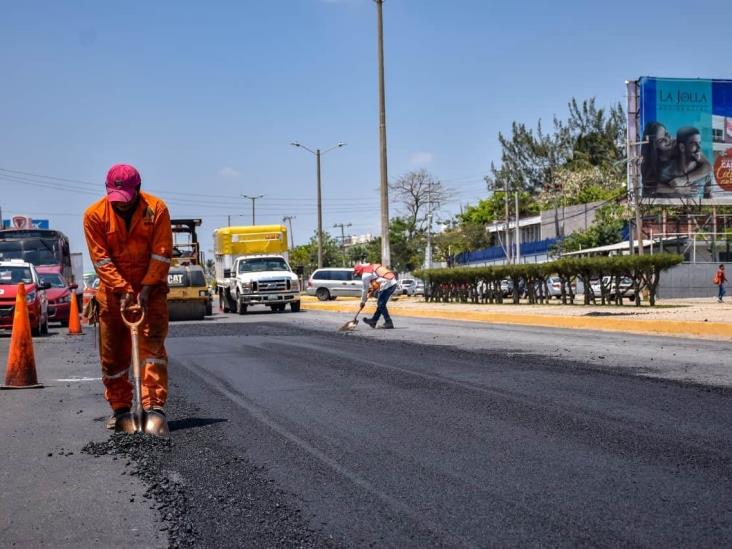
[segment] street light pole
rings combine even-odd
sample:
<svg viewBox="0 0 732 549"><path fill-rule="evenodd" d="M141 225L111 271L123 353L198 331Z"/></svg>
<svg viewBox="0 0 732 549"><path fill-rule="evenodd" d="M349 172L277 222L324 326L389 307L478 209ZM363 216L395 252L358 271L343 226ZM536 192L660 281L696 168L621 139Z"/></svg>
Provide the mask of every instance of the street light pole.
<svg viewBox="0 0 732 549"><path fill-rule="evenodd" d="M255 201L260 198L263 198L264 195L259 195L253 196L241 194L242 198L250 199L252 202L252 225L255 225Z"/></svg>
<svg viewBox="0 0 732 549"><path fill-rule="evenodd" d="M323 264L323 243L322 220L322 207L321 184L321 156L337 148L345 146L347 144L340 142L326 150L321 152L319 148L314 151L298 142L292 142L291 145L305 150L316 156L317 178L317 233L318 255L318 268L322 268Z"/></svg>
<svg viewBox="0 0 732 549"><path fill-rule="evenodd" d="M379 108L380 165L381 222L382 256L381 261L386 267L391 265L389 234L388 191L387 158L385 99L384 58L383 35L383 15L382 10L383 0L374 0L377 5L378 51Z"/></svg>

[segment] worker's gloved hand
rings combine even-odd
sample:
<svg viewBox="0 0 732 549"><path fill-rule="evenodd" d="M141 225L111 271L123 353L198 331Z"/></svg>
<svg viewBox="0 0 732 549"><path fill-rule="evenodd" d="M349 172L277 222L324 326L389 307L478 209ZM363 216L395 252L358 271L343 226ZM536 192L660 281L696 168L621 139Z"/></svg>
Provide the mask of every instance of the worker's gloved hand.
<svg viewBox="0 0 732 549"><path fill-rule="evenodd" d="M130 293L124 292L120 294L120 311L124 311L133 298L133 295Z"/></svg>
<svg viewBox="0 0 732 549"><path fill-rule="evenodd" d="M148 285L144 285L138 297L138 304L142 307L145 312L147 312L148 303L150 294L153 286Z"/></svg>

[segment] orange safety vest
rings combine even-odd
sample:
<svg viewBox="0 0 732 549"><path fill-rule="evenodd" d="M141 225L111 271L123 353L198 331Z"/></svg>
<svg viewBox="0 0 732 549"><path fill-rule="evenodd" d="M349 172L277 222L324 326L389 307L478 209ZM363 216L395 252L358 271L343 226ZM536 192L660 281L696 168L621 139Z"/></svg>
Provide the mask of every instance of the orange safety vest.
<svg viewBox="0 0 732 549"><path fill-rule="evenodd" d="M167 291L167 278L172 252L172 231L168 209L162 200L144 192L139 192L139 200L128 230L124 220L115 211L106 197L92 204L84 213L84 230L91 259L100 280L100 290L108 289L114 292L139 292L143 285L163 286Z"/></svg>
<svg viewBox="0 0 732 549"><path fill-rule="evenodd" d="M389 280L394 280L396 277L395 273L391 271L382 265L380 264L372 264L371 267L372 267L371 271L381 278Z"/></svg>

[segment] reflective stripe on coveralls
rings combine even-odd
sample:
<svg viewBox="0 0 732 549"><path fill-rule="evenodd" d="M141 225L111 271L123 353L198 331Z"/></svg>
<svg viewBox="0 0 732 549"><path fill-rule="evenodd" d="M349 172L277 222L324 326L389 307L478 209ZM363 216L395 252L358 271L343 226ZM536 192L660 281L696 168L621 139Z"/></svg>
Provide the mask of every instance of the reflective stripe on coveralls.
<svg viewBox="0 0 732 549"><path fill-rule="evenodd" d="M129 369L131 368L127 368L114 375L103 375L103 379L107 379L109 380L121 378L125 376L125 375L129 375Z"/></svg>
<svg viewBox="0 0 732 549"><path fill-rule="evenodd" d="M95 269L99 267L102 267L107 264L112 263L112 259L110 258L104 258L99 261L94 263L95 267Z"/></svg>
<svg viewBox="0 0 732 549"><path fill-rule="evenodd" d="M117 215L107 198L103 198L87 209L84 215L84 229L90 255L100 280L97 297L100 307L100 353L106 398L113 409L129 408L132 401L132 385L123 372L127 371L131 362L131 344L129 330L122 321L120 313L120 298L122 293L138 293L144 285L153 287L149 297L146 318L140 327L139 344L141 357L145 357L142 370L142 401L145 408L164 406L167 396L167 356L164 343L168 328L167 291L167 278L172 252L172 232L168 210L164 201L141 191L128 230L123 219Z"/></svg>

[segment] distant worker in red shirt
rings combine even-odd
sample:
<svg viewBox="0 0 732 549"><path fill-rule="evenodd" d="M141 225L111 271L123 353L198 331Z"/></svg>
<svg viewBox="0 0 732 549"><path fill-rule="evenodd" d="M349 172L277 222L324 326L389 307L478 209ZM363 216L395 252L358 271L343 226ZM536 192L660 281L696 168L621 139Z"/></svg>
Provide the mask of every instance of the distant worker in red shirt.
<svg viewBox="0 0 732 549"><path fill-rule="evenodd" d="M106 196L89 207L84 214L84 231L91 259L100 281L96 297L99 303L100 353L105 396L114 412L105 425L114 430L118 416L130 411L132 400L132 385L129 379L131 359L131 342L129 329L124 325L121 316L122 308L137 301L145 311L145 319L140 328L139 337L143 409L163 413L168 391L167 353L163 344L168 332L167 279L172 251L172 230L167 205L160 199L141 191L141 176L134 167L126 164L116 164L110 169L106 178Z"/></svg>
<svg viewBox="0 0 732 549"><path fill-rule="evenodd" d="M362 308L370 295L377 295L377 308L372 318L364 318L364 322L373 328L375 328L379 319L383 314L384 320L383 328L393 330L394 326L387 307L387 303L396 289L398 284L395 273L382 265L377 263L372 264L368 263L358 264L354 266L354 274L361 277L363 285L361 300Z"/></svg>
<svg viewBox="0 0 732 549"><path fill-rule="evenodd" d="M722 304L723 299L726 294L726 284L728 280L726 276L724 264L720 264L718 270L715 274L714 280L714 284L718 285L718 302Z"/></svg>

